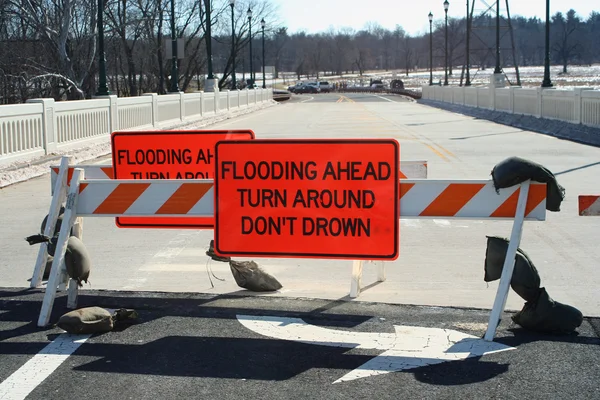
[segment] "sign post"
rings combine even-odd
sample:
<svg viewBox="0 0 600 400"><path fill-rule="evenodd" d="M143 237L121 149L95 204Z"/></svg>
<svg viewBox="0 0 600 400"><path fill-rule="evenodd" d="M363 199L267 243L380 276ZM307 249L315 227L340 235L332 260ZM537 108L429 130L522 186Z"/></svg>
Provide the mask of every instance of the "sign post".
<svg viewBox="0 0 600 400"><path fill-rule="evenodd" d="M250 140L255 138L252 130L194 130L162 131L113 132L111 138L113 170L115 179L213 179L215 170L215 147L217 142L224 140ZM192 229L214 229L214 218L132 217L118 217L115 222L119 228L161 228ZM171 193L164 194L167 198Z"/></svg>
<svg viewBox="0 0 600 400"><path fill-rule="evenodd" d="M264 140L219 142L216 147L215 206L215 252L227 256L330 258L342 259L393 260L399 256L399 144L395 139L333 140L308 140Z"/></svg>

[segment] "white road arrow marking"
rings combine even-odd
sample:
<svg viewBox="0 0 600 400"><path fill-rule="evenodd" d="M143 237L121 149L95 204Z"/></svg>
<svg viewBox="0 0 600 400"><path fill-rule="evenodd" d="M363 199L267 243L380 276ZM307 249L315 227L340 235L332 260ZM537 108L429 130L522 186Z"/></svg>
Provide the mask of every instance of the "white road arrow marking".
<svg viewBox="0 0 600 400"><path fill-rule="evenodd" d="M282 340L335 347L385 350L382 354L373 358L361 366L333 382L335 383L426 366L451 361L455 361L497 352L516 349L515 348L494 342L489 342L477 337L449 329L432 328L398 325L394 325L395 333L354 332L329 329L308 324L301 319L280 317L237 315L237 318L243 326L261 335Z"/></svg>

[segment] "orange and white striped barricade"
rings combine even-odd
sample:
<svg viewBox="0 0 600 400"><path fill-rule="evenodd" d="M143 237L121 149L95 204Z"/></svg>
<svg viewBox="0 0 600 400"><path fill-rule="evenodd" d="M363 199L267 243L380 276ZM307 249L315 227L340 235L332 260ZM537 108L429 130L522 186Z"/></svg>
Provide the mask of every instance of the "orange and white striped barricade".
<svg viewBox="0 0 600 400"><path fill-rule="evenodd" d="M600 195L580 195L578 199L579 211L579 216L600 216Z"/></svg>
<svg viewBox="0 0 600 400"><path fill-rule="evenodd" d="M85 176L89 179L113 179L113 170L111 165L81 164L83 165L69 165L69 161L70 157L66 156L61 158L61 164L58 166L51 166L51 189L52 201L45 229L42 233L47 236L52 237L56 224L58 214L61 206L64 202L66 197L66 192L75 167L83 169ZM48 255L46 243L42 243L39 250L30 284L31 288L39 287L42 281L43 273ZM79 239L83 239L83 218L78 218L74 226L73 232Z"/></svg>
<svg viewBox="0 0 600 400"><path fill-rule="evenodd" d="M198 217L213 216L214 209L213 180L82 180L83 170L75 168L66 201L66 208L48 283L38 322L39 327L48 324L58 285L65 277L64 259L69 233L77 217L83 216L110 217L126 216L145 217L157 216ZM522 184L496 192L491 180L480 181L466 180L405 180L400 183L400 218L434 218L438 217L482 219L514 219L513 227L501 278L485 336L485 340L493 340L508 295L517 249L520 243L524 220L545 220L546 185L527 181ZM75 309L78 291L76 280L69 281L68 306Z"/></svg>
<svg viewBox="0 0 600 400"><path fill-rule="evenodd" d="M78 165L68 165L67 183L65 187L67 187L72 177L74 168L81 168L86 179L114 179L114 174L112 165L104 164L82 164ZM399 173L400 179L426 179L428 171L428 162L424 160L409 160L400 162L400 169ZM31 287L39 287L42 277L41 272L46 264L45 260L47 255L47 251L43 256L39 256L34 267L34 276L31 281ZM56 189L56 183L59 178L61 166L51 166L51 193L53 196ZM385 265L383 261L371 261L378 267L378 281L382 282L385 281ZM82 239L83 233L83 218L79 216L75 226L75 232L78 238ZM353 285L358 289L351 289L351 297L357 297L360 290L359 286ZM359 279L362 279L362 262L360 265L360 276L357 277L353 274L351 282L355 282ZM46 245L44 244L43 250L46 251ZM61 203L64 202L64 194ZM352 295L356 290L356 296Z"/></svg>
<svg viewBox="0 0 600 400"><path fill-rule="evenodd" d="M524 220L532 220L543 221L546 215L546 184L533 183L529 180L519 185L496 191L492 181L406 181L402 182L400 186L400 210L401 218L409 217L418 218L430 218L437 217L483 219L514 219L513 226L500 281L484 338L489 341L493 340L498 325L507 300L511 280L514 268L516 253L520 244Z"/></svg>

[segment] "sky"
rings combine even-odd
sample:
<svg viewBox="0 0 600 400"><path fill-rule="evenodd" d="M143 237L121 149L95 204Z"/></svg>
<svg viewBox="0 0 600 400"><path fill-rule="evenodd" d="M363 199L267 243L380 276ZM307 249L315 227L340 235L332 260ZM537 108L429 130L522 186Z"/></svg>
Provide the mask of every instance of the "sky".
<svg viewBox="0 0 600 400"><path fill-rule="evenodd" d="M288 27L288 33L294 33L302 30L308 33L324 32L332 28L350 27L356 30L362 29L369 22L376 22L392 31L398 23L411 35L428 32L429 28L428 14L431 10L435 19L443 19L444 15L443 0L271 0L278 8L278 14L282 25ZM550 0L551 15L558 11L565 13L572 7L582 18L587 18L592 11L600 11L600 0ZM546 0L509 0L511 17L518 15L529 17L535 16L544 19ZM450 4L448 13L449 17L462 17L466 16L467 0L449 0ZM475 10L484 11L486 3L491 5L496 3L492 0L476 0ZM501 13L506 14L505 1L501 1Z"/></svg>

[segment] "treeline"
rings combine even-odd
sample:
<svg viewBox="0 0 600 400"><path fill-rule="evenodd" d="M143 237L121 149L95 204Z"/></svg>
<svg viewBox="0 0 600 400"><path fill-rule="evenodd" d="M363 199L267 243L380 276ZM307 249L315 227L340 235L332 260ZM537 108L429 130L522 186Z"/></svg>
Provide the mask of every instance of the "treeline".
<svg viewBox="0 0 600 400"><path fill-rule="evenodd" d="M33 97L51 97L57 100L91 98L96 91L98 83L97 0L0 0L0 96L2 104L19 103ZM234 37L233 44L239 88L249 77L249 32L252 32L253 68L258 82L262 65L262 42L261 19L265 19L265 65L274 67L277 72L293 72L299 78L306 76L338 75L347 72L362 73L367 70L402 70L406 72L429 65L429 34L411 37L399 25L392 31L372 23L359 31L343 29L316 34L297 33L291 34L279 23L273 4L268 0L236 0L234 8ZM171 59L167 57L167 46L171 46L171 0L106 0L104 7L105 45L108 85L111 92L120 96L136 96L146 92L167 93L170 87ZM174 18L177 37L183 41L184 55L178 60L179 90L191 91L203 88L208 65L206 48L207 6L211 8L212 50L213 69L221 88L230 88L232 72L232 35L230 0L175 0ZM552 62L564 65L565 73L569 64L588 64L600 62L600 13L594 12L585 19L571 10L565 14L558 13L553 16L551 26ZM513 37L509 33L507 22L503 19L501 37L501 66L544 64L544 22L537 18L512 18ZM471 67L492 68L495 64L495 17L486 15L474 18L471 39ZM465 63L466 19L450 18L448 22L448 55L452 74ZM444 20L435 20L433 26L433 63L436 68L444 67ZM249 7L252 11L251 27L247 14Z"/></svg>

